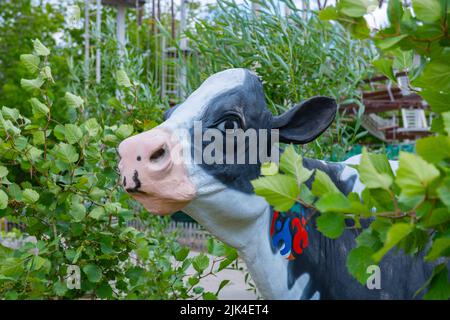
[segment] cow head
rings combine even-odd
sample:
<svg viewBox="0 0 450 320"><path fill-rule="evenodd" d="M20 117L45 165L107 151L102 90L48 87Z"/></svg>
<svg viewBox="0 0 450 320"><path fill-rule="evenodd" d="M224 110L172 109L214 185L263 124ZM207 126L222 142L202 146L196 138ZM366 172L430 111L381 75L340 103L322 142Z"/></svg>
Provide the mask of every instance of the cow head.
<svg viewBox="0 0 450 320"><path fill-rule="evenodd" d="M195 144L194 139L195 123L201 123L201 131L214 128L226 139L229 133L241 129L245 131L252 129L278 129L279 142L302 144L308 142L319 136L333 121L336 111L336 104L334 100L326 97L315 97L295 106L280 116L273 116L266 106L261 80L247 69L230 69L212 75L181 104L166 112L164 122L155 128L124 140L119 146L121 181L124 188L149 211L158 214L170 214L196 202L211 194L226 194L225 190L231 190L241 195L252 195L251 180L257 178L260 172L260 162L239 164L219 163L198 163L193 160L195 152L206 147L205 143ZM269 150L274 146L269 142L258 141L258 149L265 148ZM236 205L232 199L223 199L231 206ZM247 146L243 152L249 153Z"/></svg>

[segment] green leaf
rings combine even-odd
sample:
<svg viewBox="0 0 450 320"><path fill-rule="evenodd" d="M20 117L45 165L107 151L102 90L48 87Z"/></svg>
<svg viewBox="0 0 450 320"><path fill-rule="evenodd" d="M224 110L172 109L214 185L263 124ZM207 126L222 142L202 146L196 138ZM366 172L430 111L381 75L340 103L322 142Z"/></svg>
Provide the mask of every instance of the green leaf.
<svg viewBox="0 0 450 320"><path fill-rule="evenodd" d="M357 167L357 172L358 170L360 180L362 181L367 188L374 188L372 189L381 188L388 191L393 182L392 173L389 163L385 155L381 155L369 154L364 147L361 157L360 163Z"/></svg>
<svg viewBox="0 0 450 320"><path fill-rule="evenodd" d="M69 144L74 144L81 140L83 134L81 129L76 125L72 124L65 124L65 128L64 133L65 133L65 137Z"/></svg>
<svg viewBox="0 0 450 320"><path fill-rule="evenodd" d="M203 300L218 300L217 296L212 292L204 292L202 295Z"/></svg>
<svg viewBox="0 0 450 320"><path fill-rule="evenodd" d="M445 130L449 136L450 134L450 112L444 112L446 113L442 113L442 117L444 125Z"/></svg>
<svg viewBox="0 0 450 320"><path fill-rule="evenodd" d="M43 151L33 146L28 149L27 150L26 154L29 159L34 162L35 162L39 159L43 152Z"/></svg>
<svg viewBox="0 0 450 320"><path fill-rule="evenodd" d="M216 256L221 256L225 255L225 247L223 243L215 239L211 238L207 240L207 250L209 254Z"/></svg>
<svg viewBox="0 0 450 320"><path fill-rule="evenodd" d="M60 143L57 148L56 156L57 156L59 160L63 161L65 163L73 163L79 160L79 156L76 150L72 145L63 143Z"/></svg>
<svg viewBox="0 0 450 320"><path fill-rule="evenodd" d="M439 238L434 240L431 249L430 249L425 257L426 262L427 261L433 261L437 259L442 256L448 256L450 253L450 238Z"/></svg>
<svg viewBox="0 0 450 320"><path fill-rule="evenodd" d="M8 196L4 191L0 189L0 209L5 209L7 207L8 203Z"/></svg>
<svg viewBox="0 0 450 320"><path fill-rule="evenodd" d="M20 57L21 62L23 63L27 70L29 72L32 74L36 73L38 71L39 67L40 59L39 57L32 54L22 54Z"/></svg>
<svg viewBox="0 0 450 320"><path fill-rule="evenodd" d="M278 166L275 162L268 162L261 164L261 175L265 176L274 175L279 173Z"/></svg>
<svg viewBox="0 0 450 320"><path fill-rule="evenodd" d="M62 141L63 140L65 139L65 127L59 124L54 127L53 134L57 139Z"/></svg>
<svg viewBox="0 0 450 320"><path fill-rule="evenodd" d="M429 89L430 88L434 90L437 88L447 96L450 89L450 65L446 59L439 59L435 60L432 60L426 64L421 74L413 81L413 85L421 87L425 89Z"/></svg>
<svg viewBox="0 0 450 320"><path fill-rule="evenodd" d="M370 34L370 30L368 26L367 21L362 17L358 18L353 18L355 19L354 23L348 24L347 27L349 30L352 36L357 39L365 39L369 38Z"/></svg>
<svg viewBox="0 0 450 320"><path fill-rule="evenodd" d="M94 137L98 135L101 131L101 128L99 124L95 118L90 118L92 119L88 119L84 124L84 127L87 132L89 136Z"/></svg>
<svg viewBox="0 0 450 320"><path fill-rule="evenodd" d="M428 228L436 226L450 221L450 211L446 208L438 208L433 210L430 217L424 224L424 226Z"/></svg>
<svg viewBox="0 0 450 320"><path fill-rule="evenodd" d="M306 182L312 175L314 172L303 167L303 162L302 157L298 154L296 152L293 145L291 143L284 151L281 156L279 166L282 171L287 174L294 176L299 184Z"/></svg>
<svg viewBox="0 0 450 320"><path fill-rule="evenodd" d="M416 151L422 158L428 162L433 163L437 163L447 158L450 158L450 138L446 136L440 135L438 136L431 136L421 139L416 142Z"/></svg>
<svg viewBox="0 0 450 320"><path fill-rule="evenodd" d="M341 235L345 228L345 219L344 215L330 212L322 213L316 220L317 225L317 229L327 237L332 239L336 239Z"/></svg>
<svg viewBox="0 0 450 320"><path fill-rule="evenodd" d="M36 98L31 98L30 101L32 108L33 115L37 118L46 117L49 112L49 108L43 103L41 102Z"/></svg>
<svg viewBox="0 0 450 320"><path fill-rule="evenodd" d="M65 95L65 101L68 107L71 107L76 109L81 107L82 108L84 104L84 102L82 98L69 92L66 92Z"/></svg>
<svg viewBox="0 0 450 320"><path fill-rule="evenodd" d="M36 39L32 41L34 50L33 53L34 54L38 56L47 56L50 54L50 50L43 45L38 39Z"/></svg>
<svg viewBox="0 0 450 320"><path fill-rule="evenodd" d="M403 34L403 35L392 37L391 37L380 39L375 40L375 44L382 50L387 50L393 47L397 44L402 40L408 36L407 34Z"/></svg>
<svg viewBox="0 0 450 320"><path fill-rule="evenodd" d="M412 0L413 8L415 14L418 19L427 22L434 22L438 20L441 16L442 9L439 0Z"/></svg>
<svg viewBox="0 0 450 320"><path fill-rule="evenodd" d="M0 179L6 177L8 173L9 172L7 168L3 166L0 166Z"/></svg>
<svg viewBox="0 0 450 320"><path fill-rule="evenodd" d="M294 204L299 194L299 188L297 183L295 179L289 176L285 175L277 174L277 175L261 177L255 180L251 181L253 187L256 194L265 198L268 203L273 206L275 210L280 211L286 211L290 209Z"/></svg>
<svg viewBox="0 0 450 320"><path fill-rule="evenodd" d="M118 138L120 139L124 139L128 137L133 133L134 129L132 125L125 124L121 124L115 133Z"/></svg>
<svg viewBox="0 0 450 320"><path fill-rule="evenodd" d="M226 268L227 267L234 261L238 258L238 254L236 249L233 248L226 245L224 245L225 247L226 255L225 253L226 259L221 261L217 270L217 272L218 272Z"/></svg>
<svg viewBox="0 0 450 320"><path fill-rule="evenodd" d="M414 226L406 223L396 223L391 226L387 233L386 241L384 242L384 246L374 254L371 256L376 263L380 262L384 255L396 245L410 233L414 228Z"/></svg>
<svg viewBox="0 0 450 320"><path fill-rule="evenodd" d="M96 290L96 293L99 298L104 299L111 299L113 296L113 292L111 287L107 282L103 282Z"/></svg>
<svg viewBox="0 0 450 320"><path fill-rule="evenodd" d="M217 296L220 292L226 285L230 283L230 280L226 279L224 281L223 279L219 285L218 289L215 294Z"/></svg>
<svg viewBox="0 0 450 320"><path fill-rule="evenodd" d="M366 228L368 229L365 229L360 233L356 239L356 242L359 247L366 247L371 248L373 252L372 253L376 250L380 249L382 247L382 243L379 238L376 232L370 228Z"/></svg>
<svg viewBox="0 0 450 320"><path fill-rule="evenodd" d="M391 25L398 25L400 22L403 15L403 8L402 4L400 0L389 0L388 3L387 13L389 21L390 21Z"/></svg>
<svg viewBox="0 0 450 320"><path fill-rule="evenodd" d="M101 218L105 213L105 211L103 207L97 206L99 207L94 208L89 214L89 218L90 217L96 220L100 220Z"/></svg>
<svg viewBox="0 0 450 320"><path fill-rule="evenodd" d="M403 70L411 67L413 63L414 56L414 52L412 50L406 51L399 49L397 49L392 51L392 52L394 56L393 68L400 69L398 70Z"/></svg>
<svg viewBox="0 0 450 320"><path fill-rule="evenodd" d="M307 188L306 184L302 184L300 187L300 193L299 197L303 202L307 204L312 205L316 198L312 193L308 187Z"/></svg>
<svg viewBox="0 0 450 320"><path fill-rule="evenodd" d="M126 73L123 69L121 69L116 72L116 82L118 86L127 87L131 87L132 85Z"/></svg>
<svg viewBox="0 0 450 320"><path fill-rule="evenodd" d="M422 97L430 106L433 111L436 112L440 113L445 112L450 110L450 104L447 102L450 101L450 92L443 92L429 88L428 87L418 93L422 96ZM435 121L433 121L434 125Z"/></svg>
<svg viewBox="0 0 450 320"><path fill-rule="evenodd" d="M393 70L393 61L389 59L387 59L382 58L372 61L372 63L376 69L393 81L396 82L397 80L395 77Z"/></svg>
<svg viewBox="0 0 450 320"><path fill-rule="evenodd" d="M320 198L315 204L315 206L321 213L328 212L335 212L348 213L351 208L351 204L349 200L341 193L327 193Z"/></svg>
<svg viewBox="0 0 450 320"><path fill-rule="evenodd" d="M125 108L121 103L120 100L115 97L112 97L107 100L107 104L111 106L116 109L121 110Z"/></svg>
<svg viewBox="0 0 450 320"><path fill-rule="evenodd" d="M57 281L57 282L53 284L53 290L56 295L61 297L65 295L68 289L66 283L59 281Z"/></svg>
<svg viewBox="0 0 450 320"><path fill-rule="evenodd" d="M361 246L353 249L350 251L347 257L346 264L347 268L351 275L359 281L362 285L366 285L367 280L370 275L367 271L367 268L372 265L375 265L375 261L371 258L374 252L370 247Z"/></svg>
<svg viewBox="0 0 450 320"><path fill-rule="evenodd" d="M339 11L344 14L351 17L361 17L368 13L372 12L373 11L377 8L377 2L374 0L343 0L339 1Z"/></svg>
<svg viewBox="0 0 450 320"><path fill-rule="evenodd" d="M40 196L39 195L36 191L26 188L28 189L24 189L22 193L23 201L27 204L32 204L38 201Z"/></svg>
<svg viewBox="0 0 450 320"><path fill-rule="evenodd" d="M38 89L43 85L44 81L39 77L35 79L21 79L21 86L24 90L28 91L32 91Z"/></svg>
<svg viewBox="0 0 450 320"><path fill-rule="evenodd" d="M390 219L386 218L377 217L375 221L370 225L371 228L378 233L381 241L386 242L388 232L392 225L393 225Z"/></svg>
<svg viewBox="0 0 450 320"><path fill-rule="evenodd" d="M193 288L193 292L196 294L201 294L204 290L204 288L200 286L197 286Z"/></svg>
<svg viewBox="0 0 450 320"><path fill-rule="evenodd" d="M79 222L83 220L85 218L86 214L86 207L78 200L80 199L73 199L71 202L70 206L69 211L68 213L72 216L75 222Z"/></svg>
<svg viewBox="0 0 450 320"><path fill-rule="evenodd" d="M402 195L409 196L417 196L425 194L426 189L431 182L439 176L439 172L433 165L428 163L418 156L407 152L400 152L399 161L399 170L398 168L395 183L402 189Z"/></svg>
<svg viewBox="0 0 450 320"><path fill-rule="evenodd" d="M322 196L327 193L340 193L339 189L336 186L325 172L322 171L317 169L315 172L314 176L314 180L312 184L311 192L316 196Z"/></svg>
<svg viewBox="0 0 450 320"><path fill-rule="evenodd" d="M9 196L13 199L17 201L23 201L22 192L22 191L18 185L14 183L13 182L10 186L9 184L8 190Z"/></svg>
<svg viewBox="0 0 450 320"><path fill-rule="evenodd" d="M36 145L41 145L45 144L45 136L43 131L37 131L33 132L33 143Z"/></svg>
<svg viewBox="0 0 450 320"><path fill-rule="evenodd" d="M46 67L43 67L40 73L41 78L47 80L53 83L54 83L54 80L52 76L51 69L49 66L44 66Z"/></svg>
<svg viewBox="0 0 450 320"><path fill-rule="evenodd" d="M101 189L97 187L95 187L89 192L89 196L93 199L97 201L100 201L106 194L105 190Z"/></svg>
<svg viewBox="0 0 450 320"><path fill-rule="evenodd" d="M426 300L448 300L450 297L450 285L448 281L448 272L447 268L445 264L441 264L436 266L430 279L427 281L428 289L427 293L422 297Z"/></svg>
<svg viewBox="0 0 450 320"><path fill-rule="evenodd" d="M2 109L2 113L5 117L10 119L16 121L19 119L20 115L20 113L18 109L14 108L10 108L3 106Z"/></svg>
<svg viewBox="0 0 450 320"><path fill-rule="evenodd" d="M187 247L183 246L182 247L181 246L177 252L176 252L174 256L177 261L184 261L187 257L190 251L191 250Z"/></svg>
<svg viewBox="0 0 450 320"><path fill-rule="evenodd" d="M438 195L441 200L447 207L450 211L450 177L446 177L443 181L442 184L437 190Z"/></svg>
<svg viewBox="0 0 450 320"><path fill-rule="evenodd" d="M190 277L188 280L189 285L194 286L199 283L199 278L194 276L195 277Z"/></svg>
<svg viewBox="0 0 450 320"><path fill-rule="evenodd" d="M208 267L209 263L209 257L202 253L198 255L193 259L192 264L194 268L197 272L201 273Z"/></svg>
<svg viewBox="0 0 450 320"><path fill-rule="evenodd" d="M85 273L89 281L93 283L97 283L101 280L102 276L102 272L100 268L97 266L93 264L87 264L89 265L85 265L82 269L84 273Z"/></svg>
<svg viewBox="0 0 450 320"><path fill-rule="evenodd" d="M319 11L318 15L321 20L338 20L339 16L339 15L335 7L333 6L328 6L323 9Z"/></svg>

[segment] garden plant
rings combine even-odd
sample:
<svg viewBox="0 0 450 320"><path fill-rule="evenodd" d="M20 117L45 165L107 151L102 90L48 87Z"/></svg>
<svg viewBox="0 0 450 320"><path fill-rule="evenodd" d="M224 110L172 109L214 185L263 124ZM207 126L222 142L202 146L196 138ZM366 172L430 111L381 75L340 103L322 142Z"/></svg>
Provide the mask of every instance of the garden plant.
<svg viewBox="0 0 450 320"><path fill-rule="evenodd" d="M215 299L230 280L224 279L213 292L201 287L201 280L225 269L238 267L238 251L213 238L207 241L207 254L189 255L190 249L177 243L177 232L168 233L169 218L153 216L125 192L119 182L117 146L123 139L155 127L163 121L163 114L170 106L160 86L164 61L161 40L180 51L179 40L186 36L194 53L190 56L178 55L178 67L186 68L185 95L189 94L212 73L235 67L251 69L262 79L268 106L274 114L281 114L302 100L317 95L333 97L341 106L352 102L360 108L350 121L342 107L338 109L336 121L324 135L303 147L285 146L280 164L263 164L261 177L252 181L255 193L263 197L277 211L287 211L297 203L312 210L319 232L331 239L338 239L348 227L358 233L355 246L346 259L348 272L364 286L370 275L366 268L379 264L388 252L396 250L434 264L434 272L418 291L426 299L449 299L450 213L450 0L388 0L386 8L387 26L371 31L364 17L374 11L384 1L366 0L340 0L317 11L301 8L291 0L218 1L206 17L194 18L201 4L192 2L187 30L173 38L168 29L180 21L170 21L170 15L143 18L143 24L128 24L128 45L122 49L111 35L115 32L114 9L105 7L101 23L103 32L98 40L93 36L87 71L81 53L83 30L65 25L65 6L53 3L37 6L31 0L0 2L0 223L5 219L16 227L10 232L0 231L0 262L0 299ZM408 89L420 95L428 104L433 117L431 135L416 141L416 153L400 152L398 169L394 173L384 152L376 148L364 148L359 163L354 165L365 188L361 194L343 194L321 169L309 170L302 165L305 157L336 161L345 160L350 149L368 135L360 125L364 110L359 89L363 80L380 72L394 84L398 82L397 72L406 72L409 78ZM102 79L98 84L93 77L95 46L102 48ZM74 289L67 286L73 266L80 269L80 287ZM84 0L69 3L83 10ZM280 10L280 3L290 10L288 14ZM61 36L60 45L55 42L55 34ZM251 10L251 3L258 4L258 10ZM96 31L92 22L89 27L93 35ZM304 183L312 177L310 188ZM246 281L254 289L247 273Z"/></svg>

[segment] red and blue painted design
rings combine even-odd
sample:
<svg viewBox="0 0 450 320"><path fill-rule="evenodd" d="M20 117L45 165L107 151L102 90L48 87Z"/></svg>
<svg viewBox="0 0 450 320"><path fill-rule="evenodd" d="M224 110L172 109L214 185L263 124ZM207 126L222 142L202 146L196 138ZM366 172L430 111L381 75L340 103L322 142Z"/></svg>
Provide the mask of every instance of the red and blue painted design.
<svg viewBox="0 0 450 320"><path fill-rule="evenodd" d="M287 259L292 260L303 253L303 250L307 248L309 243L308 240L308 227L304 207L297 203L287 212L282 212L274 211L273 213L270 231L270 234L273 246L277 248L282 244L284 245L280 252L282 255L287 257Z"/></svg>

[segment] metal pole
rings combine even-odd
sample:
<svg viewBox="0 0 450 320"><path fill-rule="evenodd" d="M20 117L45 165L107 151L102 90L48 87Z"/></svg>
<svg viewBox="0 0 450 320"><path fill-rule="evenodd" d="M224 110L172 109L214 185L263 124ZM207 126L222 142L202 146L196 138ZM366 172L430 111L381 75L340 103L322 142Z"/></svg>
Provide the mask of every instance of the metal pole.
<svg viewBox="0 0 450 320"><path fill-rule="evenodd" d="M124 51L125 45L125 20L126 6L123 4L119 4L117 8L117 36L119 48L119 54L121 62L121 65L123 62Z"/></svg>
<svg viewBox="0 0 450 320"><path fill-rule="evenodd" d="M175 21L174 4L174 0L171 0L171 31L172 39L175 39L176 35L175 28Z"/></svg>
<svg viewBox="0 0 450 320"><path fill-rule="evenodd" d="M140 18L139 1L140 0L135 0L135 4L136 18L136 45L138 51L139 49L140 41L139 36Z"/></svg>
<svg viewBox="0 0 450 320"><path fill-rule="evenodd" d="M187 39L184 34L186 27L187 22L186 21L186 0L181 0L181 6L180 11L181 9L180 18L180 34L181 38L180 42L180 46L182 50L186 50L187 48Z"/></svg>
<svg viewBox="0 0 450 320"><path fill-rule="evenodd" d="M161 40L162 41L161 50L161 65L162 69L161 82L161 96L163 99L166 95L166 85L167 67L165 61L165 42L166 38L163 36Z"/></svg>
<svg viewBox="0 0 450 320"><path fill-rule="evenodd" d="M180 80L179 84L178 93L179 97L185 98L187 89L187 68L185 59L187 58L185 55L187 48L187 39L184 34L186 27L186 0L181 0L180 33L181 37L180 42L180 48L181 50L179 59L183 62L180 66Z"/></svg>
<svg viewBox="0 0 450 320"><path fill-rule="evenodd" d="M100 84L101 78L101 48L100 50L101 42L101 0L96 0L96 14L97 12L96 19L96 35L97 39L96 54L96 82Z"/></svg>
<svg viewBox="0 0 450 320"><path fill-rule="evenodd" d="M85 87L89 86L88 85L89 77L89 49L90 45L89 40L89 4L90 0L85 0L85 32L84 36L85 52Z"/></svg>

